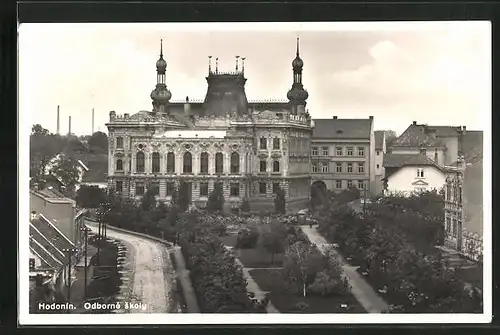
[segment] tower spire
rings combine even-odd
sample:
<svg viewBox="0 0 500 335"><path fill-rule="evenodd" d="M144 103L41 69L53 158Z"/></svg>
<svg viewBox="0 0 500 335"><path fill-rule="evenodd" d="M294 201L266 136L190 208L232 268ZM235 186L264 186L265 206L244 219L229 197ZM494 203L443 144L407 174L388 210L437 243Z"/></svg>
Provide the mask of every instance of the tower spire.
<svg viewBox="0 0 500 335"><path fill-rule="evenodd" d="M163 58L163 54L162 43L162 38L160 41L161 46L160 44L160 58Z"/></svg>
<svg viewBox="0 0 500 335"><path fill-rule="evenodd" d="M300 41L298 36L296 40L297 40L296 44L297 42L296 51L296 56L299 57L299 47Z"/></svg>

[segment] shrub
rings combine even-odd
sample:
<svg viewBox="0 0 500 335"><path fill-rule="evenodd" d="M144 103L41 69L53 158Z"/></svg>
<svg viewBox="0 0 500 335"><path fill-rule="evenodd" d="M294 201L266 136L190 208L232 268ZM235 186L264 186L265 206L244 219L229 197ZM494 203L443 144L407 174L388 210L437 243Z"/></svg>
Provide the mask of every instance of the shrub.
<svg viewBox="0 0 500 335"><path fill-rule="evenodd" d="M309 311L310 307L306 302L298 302L296 303L295 303L290 307L290 311L297 312L301 312L303 313Z"/></svg>
<svg viewBox="0 0 500 335"><path fill-rule="evenodd" d="M249 200L246 198L244 198L242 202L240 207L240 211L244 213L249 213L251 211L250 204Z"/></svg>
<svg viewBox="0 0 500 335"><path fill-rule="evenodd" d="M239 231L237 237L236 245L235 247L239 249L248 249L255 248L257 244L259 237L259 233L257 229L253 227L251 228L244 228Z"/></svg>
<svg viewBox="0 0 500 335"><path fill-rule="evenodd" d="M275 209L276 213L284 214L286 211L286 196L284 190L280 187L278 187L274 201L275 205Z"/></svg>

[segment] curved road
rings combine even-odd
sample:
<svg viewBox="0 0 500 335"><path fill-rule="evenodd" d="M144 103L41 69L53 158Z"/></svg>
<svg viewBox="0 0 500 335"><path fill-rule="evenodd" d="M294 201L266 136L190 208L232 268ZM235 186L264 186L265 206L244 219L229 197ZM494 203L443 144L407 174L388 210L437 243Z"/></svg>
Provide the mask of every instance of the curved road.
<svg viewBox="0 0 500 335"><path fill-rule="evenodd" d="M173 269L165 245L140 237L117 231L108 226L107 229L107 237L122 241L133 248L129 253L133 255L132 263L130 276L133 284L132 290L132 296L145 305L145 309L135 310L130 310L130 312L148 313L167 313L172 309L170 305L172 293L171 278L165 278L165 273L172 273ZM87 224L92 231L97 234L98 228L87 221Z"/></svg>

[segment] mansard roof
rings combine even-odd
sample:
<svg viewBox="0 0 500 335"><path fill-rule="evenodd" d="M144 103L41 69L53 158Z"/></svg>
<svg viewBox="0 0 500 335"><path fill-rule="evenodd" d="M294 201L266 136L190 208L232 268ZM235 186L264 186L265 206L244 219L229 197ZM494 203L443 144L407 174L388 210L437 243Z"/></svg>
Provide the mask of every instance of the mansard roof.
<svg viewBox="0 0 500 335"><path fill-rule="evenodd" d="M314 123L313 138L336 139L370 139L373 119L313 119Z"/></svg>

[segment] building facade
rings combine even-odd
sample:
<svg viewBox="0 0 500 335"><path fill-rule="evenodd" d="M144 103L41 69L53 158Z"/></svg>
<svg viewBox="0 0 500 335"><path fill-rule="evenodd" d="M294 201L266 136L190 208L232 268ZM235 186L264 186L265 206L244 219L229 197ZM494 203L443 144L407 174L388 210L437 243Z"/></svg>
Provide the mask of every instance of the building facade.
<svg viewBox="0 0 500 335"><path fill-rule="evenodd" d="M375 148L374 163L375 167L374 194L380 194L383 190L383 180L385 172L383 164L384 155L386 152L386 136L385 131L374 131L375 144Z"/></svg>
<svg viewBox="0 0 500 335"><path fill-rule="evenodd" d="M125 196L139 198L151 187L160 201L168 201L181 181L188 183L192 202L203 207L217 182L222 185L226 202L231 208L237 208L246 197L252 209L271 209L274 205L273 199L278 187L285 191L288 210L307 208L310 191L309 155L313 124L305 108L308 94L303 87L302 80L303 62L299 55L299 45L297 40L296 58L292 61L293 77L292 87L287 94L288 101L248 102L245 91L244 58L237 58L235 71L219 71L217 57L214 70L209 56L206 98L201 102L191 102L187 96L184 102L170 102L171 94L166 85L165 77L167 64L161 51L157 65L157 84L151 95L153 106L152 111L142 111L136 114L119 116L114 111L110 112L108 127L109 137L108 185Z"/></svg>
<svg viewBox="0 0 500 335"><path fill-rule="evenodd" d="M375 146L372 115L367 119L339 119L335 116L331 119L315 119L311 150L311 174L313 184L332 191L341 191L350 188L355 187L361 190L367 190L368 195L374 192L375 171L374 166Z"/></svg>

